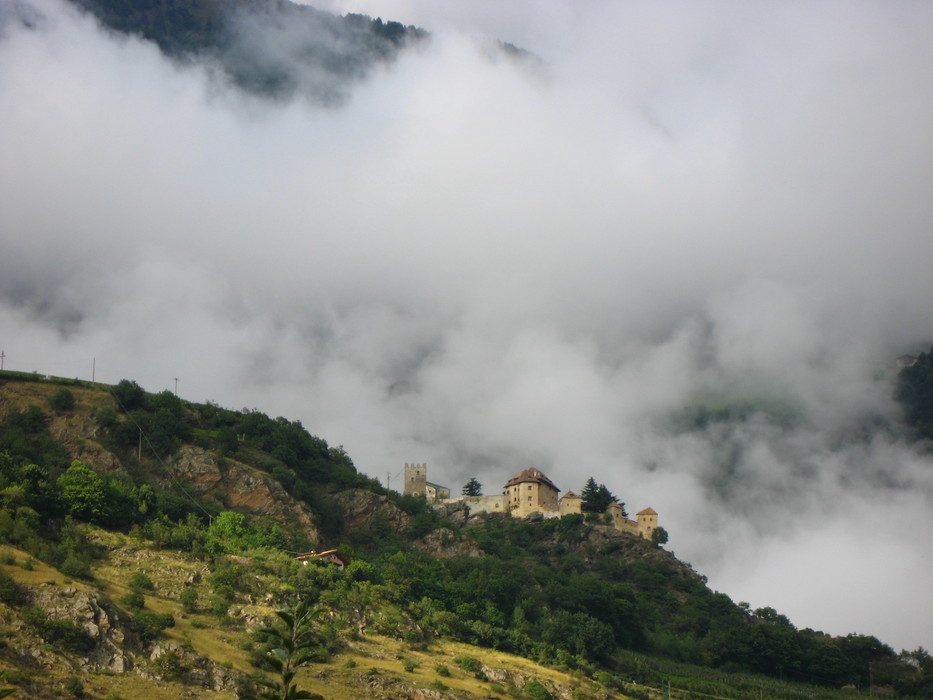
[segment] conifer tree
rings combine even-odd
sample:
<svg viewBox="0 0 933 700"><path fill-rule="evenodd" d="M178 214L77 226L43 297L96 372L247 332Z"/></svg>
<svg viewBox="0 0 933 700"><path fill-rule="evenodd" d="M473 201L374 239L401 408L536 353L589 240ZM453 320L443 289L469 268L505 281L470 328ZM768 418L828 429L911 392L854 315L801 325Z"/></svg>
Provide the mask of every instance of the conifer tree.
<svg viewBox="0 0 933 700"><path fill-rule="evenodd" d="M470 478L467 483L462 487L462 496L478 496L482 495L482 484L475 478Z"/></svg>
<svg viewBox="0 0 933 700"><path fill-rule="evenodd" d="M581 493L582 508L583 512L603 513L613 501L617 501L616 497L609 490L604 484L598 484L592 476L587 481ZM623 509L623 516L627 517L625 511L624 504L621 504Z"/></svg>

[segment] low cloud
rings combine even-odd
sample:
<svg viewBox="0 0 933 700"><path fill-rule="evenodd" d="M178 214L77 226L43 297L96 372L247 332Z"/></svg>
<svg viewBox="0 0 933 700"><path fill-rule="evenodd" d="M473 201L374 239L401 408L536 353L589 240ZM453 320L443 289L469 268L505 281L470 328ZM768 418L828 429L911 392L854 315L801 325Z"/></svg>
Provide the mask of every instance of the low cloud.
<svg viewBox="0 0 933 700"><path fill-rule="evenodd" d="M636 510L651 504L671 534L671 547L732 598L779 609L801 627L874 634L900 649L933 644L922 582L931 580L931 459L903 441L891 392L894 357L931 343L933 181L932 9L925 3L850 2L803 9L758 2L661 9L653 4L539 2L507 13L499 3L333 3L333 10L363 12L433 29L433 39L347 85L342 105L322 108L307 100L268 102L219 83L211 65L172 63L145 41L112 36L66 5L38 0L20 5L42 21L4 17L0 31L0 153L0 330L8 368L70 376L135 379L150 391L177 386L182 396L299 419L314 433L346 447L360 469L382 479L414 461L428 463L432 478L458 488L473 475L494 492L512 473L537 465L566 491L593 475ZM535 65L490 57L488 39L511 41L539 57Z"/></svg>

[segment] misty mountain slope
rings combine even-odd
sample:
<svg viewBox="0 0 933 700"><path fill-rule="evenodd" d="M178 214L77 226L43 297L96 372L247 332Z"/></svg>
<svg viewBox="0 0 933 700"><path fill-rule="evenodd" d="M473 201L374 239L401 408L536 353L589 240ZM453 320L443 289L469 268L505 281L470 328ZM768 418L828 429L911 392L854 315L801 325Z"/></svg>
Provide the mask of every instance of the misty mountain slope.
<svg viewBox="0 0 933 700"><path fill-rule="evenodd" d="M214 62L230 80L243 89L260 96L283 99L299 94L314 102L330 105L337 104L346 97L351 85L366 76L375 65L392 61L407 47L427 39L428 33L416 27L360 15L339 16L284 0L268 2L262 0L191 0L184 2L157 0L106 2L99 0L69 0L92 13L106 26L116 31L141 36L156 43L164 53L177 59Z"/></svg>
<svg viewBox="0 0 933 700"><path fill-rule="evenodd" d="M673 5L658 2L321 0L321 8L377 14L431 29L431 39L370 65L369 79L336 82L353 94L327 110L309 99L254 99L235 85L217 52L187 63L60 0L11 0L0 9L0 366L110 382L133 376L148 387L297 418L351 453L360 472L392 482L404 461L427 462L439 482L455 488L473 476L492 490L517 471L534 464L566 492L591 475L630 503L649 504L659 512L674 549L735 600L778 608L796 624L840 635L870 629L901 648L930 647L933 606L917 607L933 577L933 466L929 451L897 429L900 409L892 398L892 359L928 345L933 319L933 199L933 91L933 4L868 0L814 4L709 2ZM318 55L308 77L292 61L305 45L284 26L270 26L255 35L279 43L258 58L276 65L268 85L330 85ZM546 58L542 80L508 60L489 60L474 37L503 37ZM328 36L321 51L340 53L341 39ZM701 407L695 420L676 421L684 408ZM172 9L210 6L177 1Z"/></svg>
<svg viewBox="0 0 933 700"><path fill-rule="evenodd" d="M443 516L421 499L390 492L356 471L348 454L305 431L299 422L181 400L168 390L152 395L127 379L114 386L5 371L0 379L0 539L84 583L129 578L127 562L156 578L158 550L186 557L200 573L187 581L196 592L184 603L184 573L160 578L150 610L131 597L119 598L136 640L127 653L153 655L179 612L241 617L250 626L261 613L252 607L260 596L265 607L298 594L321 602L328 620L321 650L322 659L346 649L360 634L388 634L416 648L449 640L498 649L587 674L611 686L628 677L659 687L671 672L664 664L699 664L691 689L718 694L749 679L716 680L714 671L740 671L828 686L865 682L869 661L876 682L908 696L931 681L925 672L914 673L910 653L898 653L875 637L853 634L842 637L797 627L772 607L753 608L712 590L692 567L640 537L618 532L596 515L552 519L471 515L466 507L446 506ZM296 565L292 553L336 546L351 558L347 574ZM101 541L123 542L132 540L120 571L113 573L114 549ZM0 585L0 599L23 598L15 587ZM94 651L96 643L84 637L75 653ZM26 621L45 635L44 621L35 615ZM656 655L658 660L647 665L636 653ZM112 534L103 537L91 526L105 526ZM126 590L107 584L113 596Z"/></svg>

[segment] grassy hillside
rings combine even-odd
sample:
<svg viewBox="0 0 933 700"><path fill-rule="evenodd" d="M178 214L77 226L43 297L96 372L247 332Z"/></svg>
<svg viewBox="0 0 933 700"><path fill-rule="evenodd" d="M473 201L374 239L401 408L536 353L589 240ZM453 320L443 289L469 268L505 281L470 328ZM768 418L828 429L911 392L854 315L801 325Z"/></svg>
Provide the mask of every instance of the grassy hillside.
<svg viewBox="0 0 933 700"><path fill-rule="evenodd" d="M471 697L647 697L670 686L696 697L852 697L843 685L898 693L903 697L930 697L931 663L924 650L899 654L870 635L834 638L813 630L798 630L773 608L751 610L708 588L703 577L659 547L581 516L539 521L453 512L444 518L422 500L397 495L357 472L349 456L288 419L185 402L168 392L152 395L127 380L113 387L3 372L0 382L0 596L6 644L0 651L0 667L14 669L14 680L38 697L76 678L93 697L181 696L230 698L250 687L252 676L264 672L269 638L260 632L277 607L299 599L314 603L319 613L314 658L300 682L325 697ZM352 561L343 573L328 565L301 566L293 560L295 552L338 546Z"/></svg>

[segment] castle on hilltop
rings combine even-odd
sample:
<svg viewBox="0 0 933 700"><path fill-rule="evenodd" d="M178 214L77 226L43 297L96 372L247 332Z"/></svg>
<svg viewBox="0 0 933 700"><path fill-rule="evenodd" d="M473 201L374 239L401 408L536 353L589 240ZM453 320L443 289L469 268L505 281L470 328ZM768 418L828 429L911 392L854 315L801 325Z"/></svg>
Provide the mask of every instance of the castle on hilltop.
<svg viewBox="0 0 933 700"><path fill-rule="evenodd" d="M517 517L524 517L537 512L546 518L559 518L568 515L582 513L582 498L571 491L559 496L561 490L540 470L533 468L525 469L507 481L501 494L451 497L449 488L427 481L427 463L415 464L404 463L404 494L422 497L431 503L464 503L469 506L471 513L509 513ZM614 502L607 508L606 515L612 525L619 531L637 535L649 540L658 526L658 513L649 507L637 513L635 521L626 517L621 504Z"/></svg>

